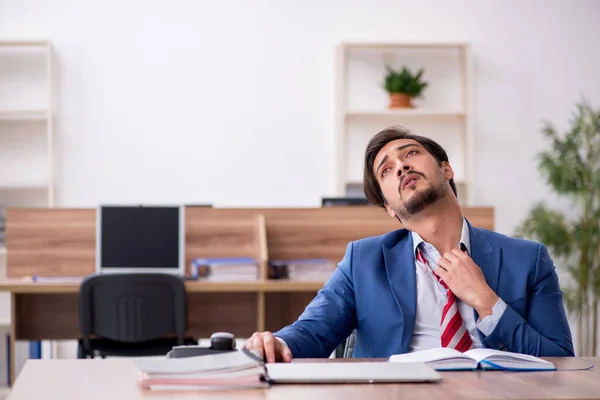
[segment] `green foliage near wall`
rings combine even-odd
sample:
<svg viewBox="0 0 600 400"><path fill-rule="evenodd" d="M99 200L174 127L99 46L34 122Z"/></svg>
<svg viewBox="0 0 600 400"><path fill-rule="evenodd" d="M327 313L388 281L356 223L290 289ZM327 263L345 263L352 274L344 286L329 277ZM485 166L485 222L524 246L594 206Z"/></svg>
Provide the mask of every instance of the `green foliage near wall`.
<svg viewBox="0 0 600 400"><path fill-rule="evenodd" d="M542 131L543 136L550 144L549 149L543 151L538 154L538 168L546 183L557 195L567 198L572 206L568 216L559 210L551 209L542 201L534 205L526 218L517 229L516 235L541 241L547 246L552 257L563 263L573 282L572 286L563 288L566 309L577 317L578 337L577 356L596 355L598 316L598 304L600 300L600 110L593 108L585 99L576 105L568 131L560 134L551 123L545 122Z"/></svg>

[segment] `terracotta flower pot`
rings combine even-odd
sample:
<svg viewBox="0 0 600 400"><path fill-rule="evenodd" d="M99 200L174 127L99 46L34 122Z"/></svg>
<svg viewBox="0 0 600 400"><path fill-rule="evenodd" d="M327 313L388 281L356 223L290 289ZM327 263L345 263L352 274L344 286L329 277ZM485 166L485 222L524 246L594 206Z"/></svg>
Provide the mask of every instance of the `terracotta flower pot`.
<svg viewBox="0 0 600 400"><path fill-rule="evenodd" d="M412 108L413 106L411 102L412 98L409 95L401 93L389 93L390 101L389 107L390 109L395 108Z"/></svg>

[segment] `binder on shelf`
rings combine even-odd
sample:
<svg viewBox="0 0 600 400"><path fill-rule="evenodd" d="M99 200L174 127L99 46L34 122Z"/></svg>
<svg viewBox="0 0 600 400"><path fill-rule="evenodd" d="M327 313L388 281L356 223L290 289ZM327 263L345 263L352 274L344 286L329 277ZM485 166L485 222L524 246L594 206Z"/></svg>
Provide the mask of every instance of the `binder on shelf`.
<svg viewBox="0 0 600 400"><path fill-rule="evenodd" d="M192 277L199 280L212 281L257 281L260 277L259 264L254 258L248 257L222 257L220 258L197 258L192 260L191 265L191 271Z"/></svg>
<svg viewBox="0 0 600 400"><path fill-rule="evenodd" d="M328 259L318 258L313 259L279 260L274 260L269 263L269 279L287 279L309 281L319 281L328 279L336 268L337 264Z"/></svg>
<svg viewBox="0 0 600 400"><path fill-rule="evenodd" d="M41 359L42 357L42 350L41 341L29 341L29 359Z"/></svg>
<svg viewBox="0 0 600 400"><path fill-rule="evenodd" d="M8 383L12 382L11 377L11 365L12 365L11 361L13 356L11 353L11 338L10 333L7 333L5 338L6 342L6 382Z"/></svg>

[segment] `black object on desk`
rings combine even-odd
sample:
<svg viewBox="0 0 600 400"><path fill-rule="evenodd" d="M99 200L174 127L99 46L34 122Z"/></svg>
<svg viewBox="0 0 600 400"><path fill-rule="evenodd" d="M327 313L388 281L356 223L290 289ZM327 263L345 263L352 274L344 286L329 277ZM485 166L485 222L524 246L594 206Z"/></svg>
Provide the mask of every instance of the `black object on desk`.
<svg viewBox="0 0 600 400"><path fill-rule="evenodd" d="M166 358L181 358L198 356L222 353L234 351L237 351L235 341L235 337L233 334L225 332L212 333L210 340L210 347L205 347L192 345L184 346L174 346L171 351L167 354Z"/></svg>

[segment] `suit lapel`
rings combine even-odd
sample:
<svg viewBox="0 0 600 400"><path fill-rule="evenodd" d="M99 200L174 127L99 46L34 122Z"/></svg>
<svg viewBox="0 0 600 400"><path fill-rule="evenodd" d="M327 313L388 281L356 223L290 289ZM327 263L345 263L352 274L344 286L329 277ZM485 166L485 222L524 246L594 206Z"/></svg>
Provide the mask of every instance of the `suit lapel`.
<svg viewBox="0 0 600 400"><path fill-rule="evenodd" d="M492 246L480 229L473 227L468 222L469 226L470 239L471 245L471 257L476 264L480 267L488 284L492 290L497 293L499 281L500 265L500 248ZM474 316L476 322L479 317L476 311L474 309Z"/></svg>
<svg viewBox="0 0 600 400"><path fill-rule="evenodd" d="M386 270L391 291L400 311L403 322L403 329L401 341L401 351L406 353L409 349L414 329L416 314L416 288L415 261L413 251L413 244L411 234L406 237L391 248L383 244L383 251Z"/></svg>
<svg viewBox="0 0 600 400"><path fill-rule="evenodd" d="M481 268L484 275L489 286L496 292L498 287L499 280L500 252L500 248L494 248L484 235L480 229L473 227L469 224L470 237L471 243L471 257L477 265Z"/></svg>

